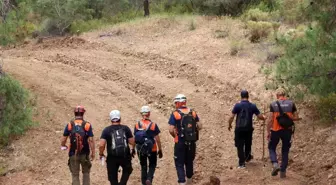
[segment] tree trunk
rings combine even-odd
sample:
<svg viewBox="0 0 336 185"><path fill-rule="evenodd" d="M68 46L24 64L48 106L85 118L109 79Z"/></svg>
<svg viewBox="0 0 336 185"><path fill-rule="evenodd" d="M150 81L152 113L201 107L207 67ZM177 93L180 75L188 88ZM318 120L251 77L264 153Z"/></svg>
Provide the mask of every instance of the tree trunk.
<svg viewBox="0 0 336 185"><path fill-rule="evenodd" d="M149 10L149 0L144 0L144 14L145 18L147 15L148 17L150 13Z"/></svg>

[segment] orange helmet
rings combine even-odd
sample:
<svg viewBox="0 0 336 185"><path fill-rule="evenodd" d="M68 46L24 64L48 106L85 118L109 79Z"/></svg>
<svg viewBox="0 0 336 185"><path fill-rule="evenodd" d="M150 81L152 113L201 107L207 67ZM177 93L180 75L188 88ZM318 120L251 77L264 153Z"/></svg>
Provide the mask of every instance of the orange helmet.
<svg viewBox="0 0 336 185"><path fill-rule="evenodd" d="M75 107L74 112L75 113L85 113L86 109L85 111L85 108L82 106L79 105Z"/></svg>

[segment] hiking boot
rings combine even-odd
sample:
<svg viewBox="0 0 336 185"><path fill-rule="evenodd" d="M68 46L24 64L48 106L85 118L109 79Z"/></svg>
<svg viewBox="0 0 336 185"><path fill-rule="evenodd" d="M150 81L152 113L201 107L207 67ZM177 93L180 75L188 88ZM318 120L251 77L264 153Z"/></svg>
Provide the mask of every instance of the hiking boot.
<svg viewBox="0 0 336 185"><path fill-rule="evenodd" d="M280 178L286 178L286 172L280 172Z"/></svg>
<svg viewBox="0 0 336 185"><path fill-rule="evenodd" d="M271 175L273 176L277 176L280 170L280 167L275 165L273 168Z"/></svg>
<svg viewBox="0 0 336 185"><path fill-rule="evenodd" d="M243 165L239 165L238 168L239 169L245 169L246 167L244 163Z"/></svg>
<svg viewBox="0 0 336 185"><path fill-rule="evenodd" d="M192 179L191 178L187 178L186 185L192 185Z"/></svg>
<svg viewBox="0 0 336 185"><path fill-rule="evenodd" d="M246 162L249 162L254 158L253 155L249 154L251 155L248 155L247 159L246 157Z"/></svg>

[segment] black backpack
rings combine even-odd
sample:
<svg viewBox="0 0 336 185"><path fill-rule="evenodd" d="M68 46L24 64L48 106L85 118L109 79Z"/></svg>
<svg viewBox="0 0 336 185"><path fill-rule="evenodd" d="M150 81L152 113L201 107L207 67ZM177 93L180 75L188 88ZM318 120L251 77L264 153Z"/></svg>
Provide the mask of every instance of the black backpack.
<svg viewBox="0 0 336 185"><path fill-rule="evenodd" d="M119 157L124 157L127 155L128 147L128 143L126 135L125 129L121 128L117 130L113 130L111 133L111 149L110 147L109 152L112 156Z"/></svg>
<svg viewBox="0 0 336 185"><path fill-rule="evenodd" d="M244 107L240 112L237 117L236 128L240 130L244 130L248 129L250 125L249 124L250 119L249 116L249 107Z"/></svg>
<svg viewBox="0 0 336 185"><path fill-rule="evenodd" d="M154 138L149 137L148 132L148 131L151 127L153 123L151 121L147 128L143 129L143 125L141 121L139 121L138 124L138 129L136 133L135 132L135 137L136 147L139 154L144 155L150 156L152 149L154 145Z"/></svg>
<svg viewBox="0 0 336 185"><path fill-rule="evenodd" d="M186 114L179 110L177 110L178 112L181 116L181 133L180 137L185 139L186 142L194 142L198 140L198 134L197 123L195 119L192 114L193 111L190 109L189 113Z"/></svg>
<svg viewBox="0 0 336 185"><path fill-rule="evenodd" d="M289 129L293 127L294 126L294 122L283 110L279 102L280 101L276 101L277 104L279 109L280 115L276 117L277 121L278 121L279 125L285 129Z"/></svg>
<svg viewBox="0 0 336 185"><path fill-rule="evenodd" d="M79 155L81 152L84 146L84 140L86 135L85 126L85 125L87 122L83 120L82 124L81 125L77 125L73 122L75 121L71 121L69 127L68 125L68 130L70 125L71 126L70 135L70 151L74 151L75 153L75 155Z"/></svg>

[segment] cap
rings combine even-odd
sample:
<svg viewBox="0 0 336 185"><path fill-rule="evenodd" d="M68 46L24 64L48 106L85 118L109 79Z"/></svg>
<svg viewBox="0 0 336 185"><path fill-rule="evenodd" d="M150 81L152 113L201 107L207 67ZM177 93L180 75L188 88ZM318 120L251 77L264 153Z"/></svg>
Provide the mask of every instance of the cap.
<svg viewBox="0 0 336 185"><path fill-rule="evenodd" d="M112 110L110 113L110 120L113 121L119 121L121 117L120 115L120 111L118 110Z"/></svg>

